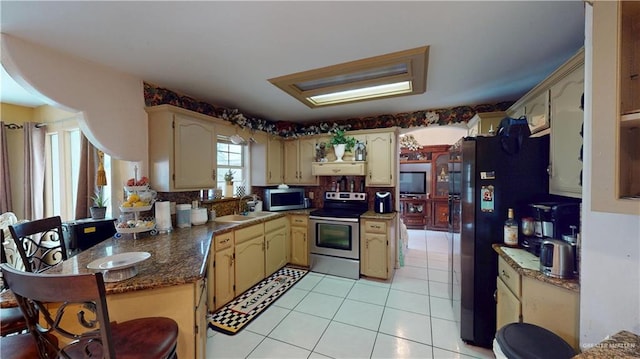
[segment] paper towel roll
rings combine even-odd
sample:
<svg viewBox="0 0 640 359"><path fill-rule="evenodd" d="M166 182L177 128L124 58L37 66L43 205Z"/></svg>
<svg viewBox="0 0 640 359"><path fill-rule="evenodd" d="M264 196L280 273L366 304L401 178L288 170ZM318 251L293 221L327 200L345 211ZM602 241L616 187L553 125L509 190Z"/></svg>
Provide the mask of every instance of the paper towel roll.
<svg viewBox="0 0 640 359"><path fill-rule="evenodd" d="M157 230L161 232L165 231L170 231L172 228L171 222L170 207L170 201L159 201L155 203L155 208L156 226Z"/></svg>

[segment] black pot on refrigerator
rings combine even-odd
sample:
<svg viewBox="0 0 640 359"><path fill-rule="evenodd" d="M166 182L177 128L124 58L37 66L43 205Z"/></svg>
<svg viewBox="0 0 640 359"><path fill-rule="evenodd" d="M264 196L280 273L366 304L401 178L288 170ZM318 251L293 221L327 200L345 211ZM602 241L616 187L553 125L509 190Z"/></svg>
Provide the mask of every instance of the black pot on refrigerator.
<svg viewBox="0 0 640 359"><path fill-rule="evenodd" d="M374 209L375 213L390 213L393 211L392 204L391 196L391 192L376 192L375 196Z"/></svg>

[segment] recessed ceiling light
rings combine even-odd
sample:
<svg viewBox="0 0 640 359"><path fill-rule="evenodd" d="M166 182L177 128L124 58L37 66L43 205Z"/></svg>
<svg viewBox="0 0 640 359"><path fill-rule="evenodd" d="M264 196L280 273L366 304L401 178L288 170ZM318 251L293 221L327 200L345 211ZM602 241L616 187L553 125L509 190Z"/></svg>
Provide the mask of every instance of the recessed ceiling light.
<svg viewBox="0 0 640 359"><path fill-rule="evenodd" d="M426 83L429 46L417 48L335 65L322 68L269 79L270 82L311 108L397 96L403 96L422 93L426 92Z"/></svg>

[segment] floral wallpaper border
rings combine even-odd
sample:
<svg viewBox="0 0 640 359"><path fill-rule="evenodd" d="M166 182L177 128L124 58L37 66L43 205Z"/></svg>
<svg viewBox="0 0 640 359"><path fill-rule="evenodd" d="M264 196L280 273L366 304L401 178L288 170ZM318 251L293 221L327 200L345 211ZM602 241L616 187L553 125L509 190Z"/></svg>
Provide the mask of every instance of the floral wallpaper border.
<svg viewBox="0 0 640 359"><path fill-rule="evenodd" d="M397 126L401 128L420 127L435 125L445 125L468 122L477 112L505 111L515 102L509 101L494 104L487 104L472 106L461 106L444 109L433 109L416 111L409 113L387 114L361 118L354 118L329 122L321 121L310 124L300 124L283 121L273 121L243 115L239 109L230 109L212 105L152 84L144 82L144 98L146 106L153 106L165 104L169 104L203 114L224 119L242 128L247 128L253 130L259 130L286 138L292 138L328 132L336 128L352 130L392 127Z"/></svg>

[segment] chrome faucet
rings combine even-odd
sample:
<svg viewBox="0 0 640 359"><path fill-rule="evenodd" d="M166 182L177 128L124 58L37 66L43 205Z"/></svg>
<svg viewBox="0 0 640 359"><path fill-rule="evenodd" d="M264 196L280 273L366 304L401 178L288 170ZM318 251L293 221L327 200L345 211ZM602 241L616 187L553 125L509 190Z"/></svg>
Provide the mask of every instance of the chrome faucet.
<svg viewBox="0 0 640 359"><path fill-rule="evenodd" d="M238 201L238 214L244 214L244 213L249 211L248 206L246 199L255 200L255 195L245 195L241 197L240 197ZM242 209L247 209L245 210Z"/></svg>

